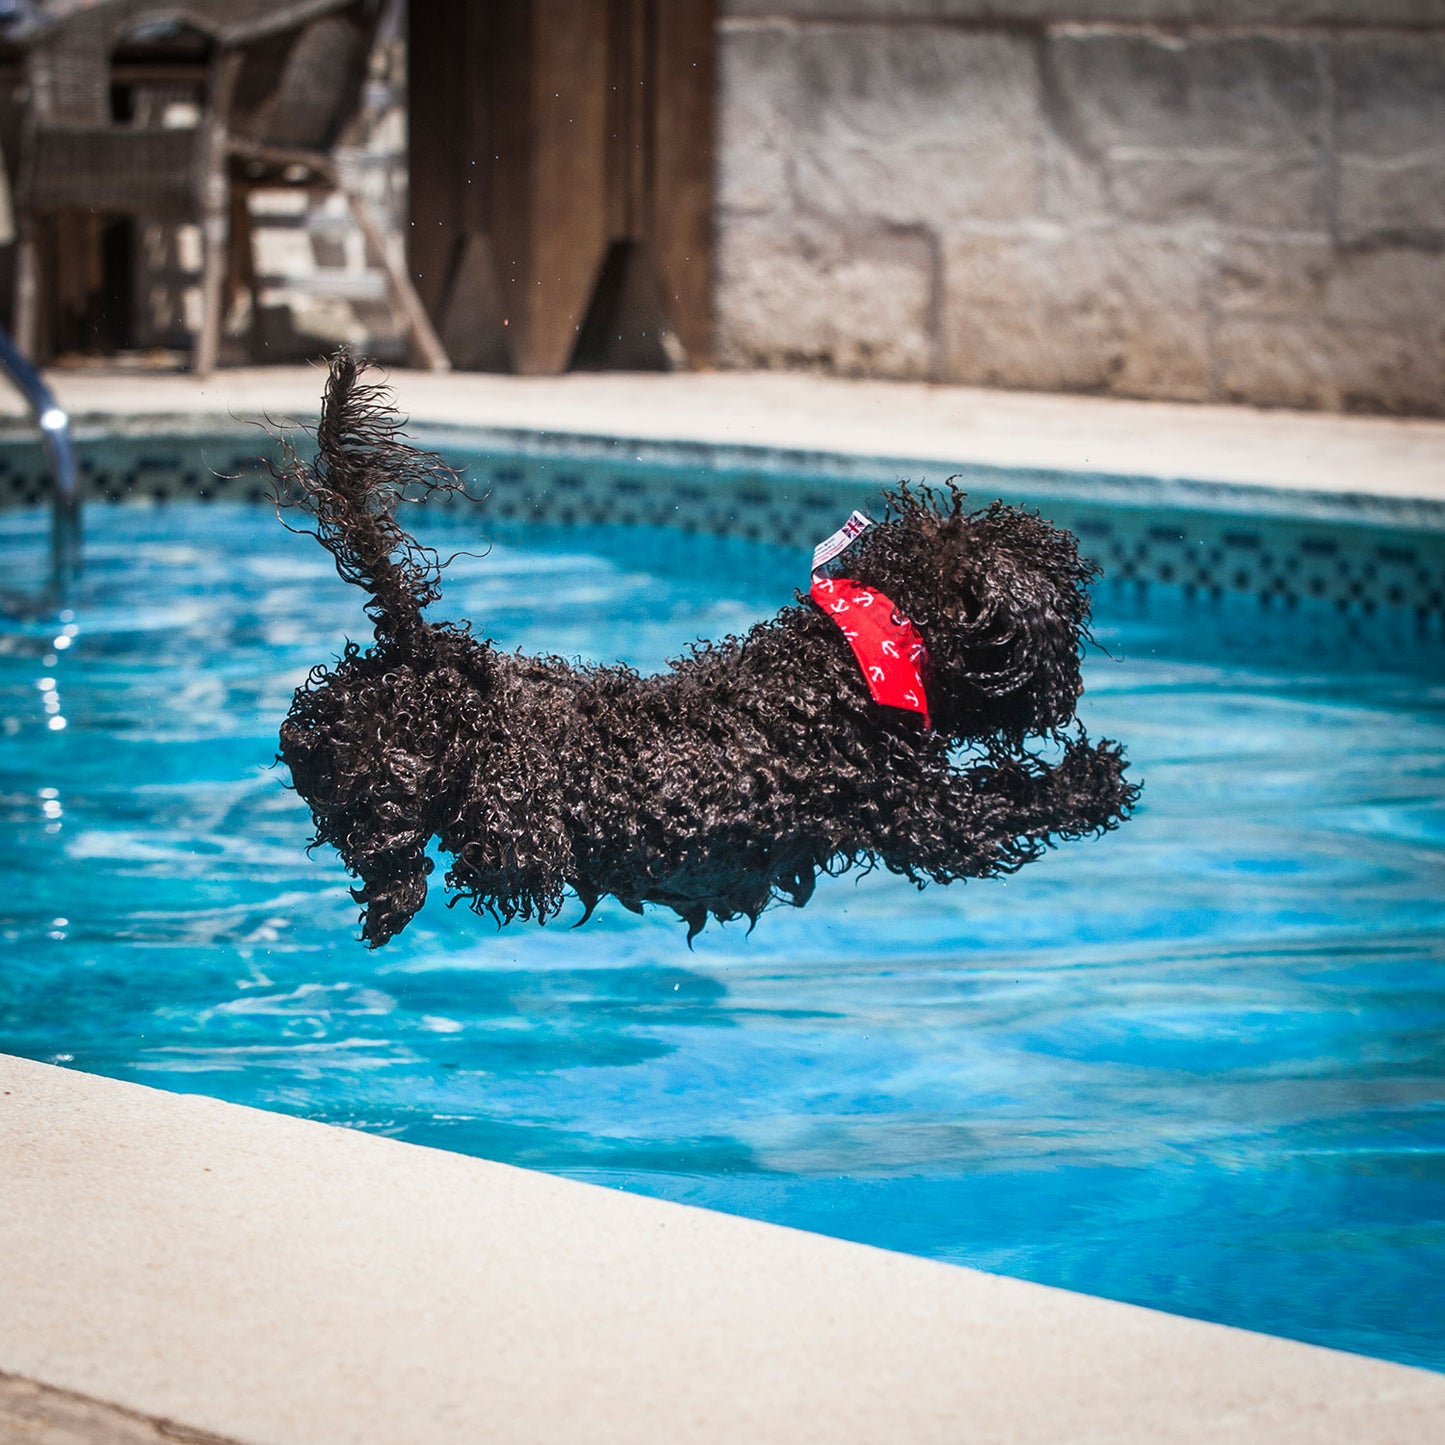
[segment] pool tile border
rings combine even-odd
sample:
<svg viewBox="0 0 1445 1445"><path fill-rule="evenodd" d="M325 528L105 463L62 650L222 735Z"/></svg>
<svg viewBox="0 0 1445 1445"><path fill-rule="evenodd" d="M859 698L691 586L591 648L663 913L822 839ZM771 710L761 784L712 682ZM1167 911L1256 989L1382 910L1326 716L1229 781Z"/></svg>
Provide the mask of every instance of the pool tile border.
<svg viewBox="0 0 1445 1445"><path fill-rule="evenodd" d="M568 524L648 525L807 548L854 505L867 505L901 478L938 485L954 477L979 503L996 497L1033 508L1078 534L1084 553L1100 564L1105 584L1144 590L1161 583L1207 601L1243 594L1273 608L1318 602L1354 616L1386 612L1413 619L1432 636L1445 630L1445 502L1427 498L1248 486L1236 483L994 466L917 457L874 457L716 443L645 440L568 433L428 424L416 427L416 441L466 469L471 497L480 519ZM92 500L156 504L181 499L267 502L272 486L266 463L279 453L264 424L192 417L129 420L113 434L91 423L78 436L83 487ZM42 505L48 488L38 448L28 436L0 430L0 507Z"/></svg>

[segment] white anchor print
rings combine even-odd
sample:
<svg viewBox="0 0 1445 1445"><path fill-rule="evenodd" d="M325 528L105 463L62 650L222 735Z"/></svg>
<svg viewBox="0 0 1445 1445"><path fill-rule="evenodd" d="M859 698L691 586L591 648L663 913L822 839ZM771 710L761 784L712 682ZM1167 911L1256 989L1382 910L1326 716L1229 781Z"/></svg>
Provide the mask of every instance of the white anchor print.
<svg viewBox="0 0 1445 1445"><path fill-rule="evenodd" d="M831 616L853 650L870 692L877 701L910 708L927 718L928 710L921 673L928 660L928 649L916 626L885 595L865 588L849 578L833 578L814 573L811 585L812 593L827 614ZM883 620L843 619L851 611L870 612L880 601L891 616L889 623Z"/></svg>

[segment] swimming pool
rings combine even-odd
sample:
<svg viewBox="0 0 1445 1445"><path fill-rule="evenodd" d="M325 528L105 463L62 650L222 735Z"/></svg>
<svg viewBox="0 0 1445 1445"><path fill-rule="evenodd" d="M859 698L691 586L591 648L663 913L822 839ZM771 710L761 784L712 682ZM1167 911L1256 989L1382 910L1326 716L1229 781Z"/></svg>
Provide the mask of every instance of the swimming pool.
<svg viewBox="0 0 1445 1445"><path fill-rule="evenodd" d="M1393 616L1353 619L1305 600L1282 614L1240 595L1201 601L1168 586L1102 591L1084 715L1093 733L1123 737L1147 790L1137 818L1109 838L1064 849L1012 879L920 893L890 876L826 881L807 910L769 913L755 930L709 928L689 953L677 922L605 905L586 930L493 927L433 904L385 951L353 944L355 912L334 856L306 857L307 813L270 764L276 726L303 671L363 630L358 593L341 585L313 542L288 536L265 509L215 505L91 510L85 576L72 619L59 627L10 622L0 634L0 805L10 843L0 921L0 1049L152 1084L213 1095L1249 1327L1445 1369L1445 900L1445 694L1436 639ZM497 522L490 555L455 561L440 612L474 617L505 644L654 665L696 637L736 630L784 601L805 577L805 551L651 528ZM34 509L0 513L0 565L16 578L40 561L45 518ZM464 514L433 517L427 538L448 549L476 535Z"/></svg>

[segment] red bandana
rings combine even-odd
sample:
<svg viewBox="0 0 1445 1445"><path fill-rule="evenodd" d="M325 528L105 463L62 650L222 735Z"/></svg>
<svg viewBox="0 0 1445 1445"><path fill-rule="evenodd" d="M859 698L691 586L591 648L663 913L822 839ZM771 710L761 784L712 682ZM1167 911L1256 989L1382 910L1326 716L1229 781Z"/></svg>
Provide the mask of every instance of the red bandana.
<svg viewBox="0 0 1445 1445"><path fill-rule="evenodd" d="M931 727L923 676L928 659L926 646L914 623L901 616L889 598L848 578L814 575L809 595L839 627L852 649L875 702L921 713L925 727Z"/></svg>

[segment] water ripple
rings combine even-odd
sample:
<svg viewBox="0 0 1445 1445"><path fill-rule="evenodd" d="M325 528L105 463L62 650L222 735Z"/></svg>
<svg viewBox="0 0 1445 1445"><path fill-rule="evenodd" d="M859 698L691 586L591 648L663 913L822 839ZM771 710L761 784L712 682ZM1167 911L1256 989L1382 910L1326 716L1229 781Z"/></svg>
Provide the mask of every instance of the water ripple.
<svg viewBox="0 0 1445 1445"><path fill-rule="evenodd" d="M278 719L306 670L366 631L358 601L308 539L287 535L266 511L220 506L95 512L72 645L55 650L53 626L9 624L0 632L0 802L9 884L0 902L0 1049L236 1100L1444 1369L1445 1224L1445 693L1438 649L1401 642L1402 631L1196 604L1156 589L1146 606L1103 592L1084 708L1093 733L1124 738L1147 790L1137 819L1104 841L1062 849L1010 880L921 893L886 875L824 882L807 911L770 913L756 929L709 929L689 952L675 924L604 905L587 929L497 929L461 911L429 907L398 942L373 955L354 943L355 909L333 856L307 857L308 818L273 762ZM481 617L504 645L653 667L696 637L741 628L789 598L806 573L803 553L641 530L476 530L458 513L434 521L427 538L457 559L441 610ZM30 566L46 525L39 511L0 526L0 568Z"/></svg>

